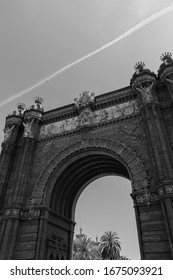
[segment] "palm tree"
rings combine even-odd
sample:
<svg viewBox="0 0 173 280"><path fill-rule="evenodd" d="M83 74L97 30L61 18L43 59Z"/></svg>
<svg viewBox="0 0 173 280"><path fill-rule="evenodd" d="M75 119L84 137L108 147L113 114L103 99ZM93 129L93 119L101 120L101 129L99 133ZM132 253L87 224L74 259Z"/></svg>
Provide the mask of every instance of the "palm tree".
<svg viewBox="0 0 173 280"><path fill-rule="evenodd" d="M79 239L76 238L73 242L73 259L75 260L79 259L79 245L80 247L79 243L80 243Z"/></svg>
<svg viewBox="0 0 173 280"><path fill-rule="evenodd" d="M103 259L107 259L111 260L115 259L119 259L120 255L121 246L119 240L119 238L116 232L108 231L101 236L100 241L100 249L102 256Z"/></svg>
<svg viewBox="0 0 173 280"><path fill-rule="evenodd" d="M94 254L92 252L92 243L91 238L87 238L87 237L88 236L84 235L78 240L74 240L73 249L73 259L87 260L91 260L94 256Z"/></svg>

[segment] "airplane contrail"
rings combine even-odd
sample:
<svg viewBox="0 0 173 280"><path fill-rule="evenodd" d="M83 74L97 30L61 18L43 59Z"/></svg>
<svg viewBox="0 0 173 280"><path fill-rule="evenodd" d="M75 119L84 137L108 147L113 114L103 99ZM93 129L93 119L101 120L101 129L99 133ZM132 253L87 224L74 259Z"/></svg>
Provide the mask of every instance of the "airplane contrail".
<svg viewBox="0 0 173 280"><path fill-rule="evenodd" d="M139 23L122 34L115 39L111 41L99 48L82 57L67 65L50 75L34 84L28 88L16 94L5 100L0 103L0 107L34 90L57 76L62 73L76 65L83 61L100 52L111 46L142 28L157 19L173 10L173 5L171 5L153 14Z"/></svg>

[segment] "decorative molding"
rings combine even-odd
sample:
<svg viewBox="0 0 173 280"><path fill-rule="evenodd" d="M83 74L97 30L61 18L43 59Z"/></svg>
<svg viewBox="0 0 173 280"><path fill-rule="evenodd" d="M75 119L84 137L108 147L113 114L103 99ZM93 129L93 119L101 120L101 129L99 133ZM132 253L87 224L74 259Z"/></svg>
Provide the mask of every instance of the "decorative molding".
<svg viewBox="0 0 173 280"><path fill-rule="evenodd" d="M96 96L96 105L98 101L98 103L99 103L108 101L119 98L124 97L128 95L132 94L132 90L131 87L127 87L120 90L118 90L105 94L101 94L103 95Z"/></svg>

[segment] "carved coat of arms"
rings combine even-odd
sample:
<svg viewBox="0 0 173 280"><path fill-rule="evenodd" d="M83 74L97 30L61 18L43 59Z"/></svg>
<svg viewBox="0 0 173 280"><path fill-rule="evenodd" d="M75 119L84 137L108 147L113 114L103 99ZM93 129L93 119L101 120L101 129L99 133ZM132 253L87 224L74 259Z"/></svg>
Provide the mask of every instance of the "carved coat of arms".
<svg viewBox="0 0 173 280"><path fill-rule="evenodd" d="M84 91L83 93L79 95L79 98L75 98L74 100L75 102L75 106L79 108L85 107L91 104L92 103L94 103L94 98L95 94L92 92L93 93L89 93L89 91Z"/></svg>

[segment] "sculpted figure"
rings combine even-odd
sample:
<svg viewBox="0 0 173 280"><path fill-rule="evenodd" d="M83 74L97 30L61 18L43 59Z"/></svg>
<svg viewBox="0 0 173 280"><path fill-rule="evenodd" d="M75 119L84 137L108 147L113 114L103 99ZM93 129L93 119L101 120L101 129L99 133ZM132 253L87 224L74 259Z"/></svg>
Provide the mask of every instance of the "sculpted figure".
<svg viewBox="0 0 173 280"><path fill-rule="evenodd" d="M8 141L10 138L12 131L15 126L16 125L12 126L11 128L7 127L4 129L4 141Z"/></svg>
<svg viewBox="0 0 173 280"><path fill-rule="evenodd" d="M24 135L22 136L27 137L28 137L32 138L33 136L32 129L32 125L34 121L34 120L33 118L31 122L29 121L26 123L23 122L24 128Z"/></svg>
<svg viewBox="0 0 173 280"><path fill-rule="evenodd" d="M81 113L78 119L79 119L79 125L81 125L92 124L93 122L94 115L93 114L90 110L85 110L85 111Z"/></svg>
<svg viewBox="0 0 173 280"><path fill-rule="evenodd" d="M152 100L153 98L151 90L153 86L154 83L151 83L150 86L146 87L148 86L143 87L141 84L139 89L138 87L136 88L142 95L143 101L147 102Z"/></svg>

